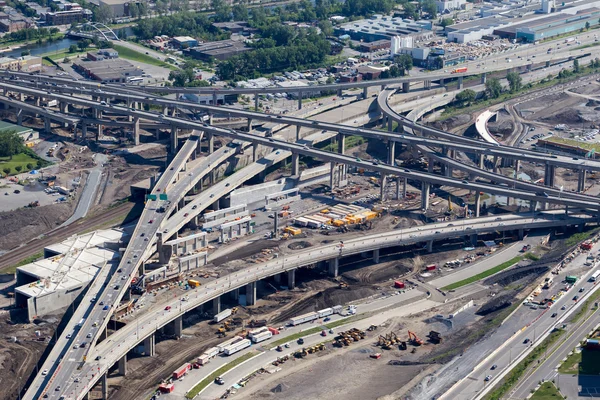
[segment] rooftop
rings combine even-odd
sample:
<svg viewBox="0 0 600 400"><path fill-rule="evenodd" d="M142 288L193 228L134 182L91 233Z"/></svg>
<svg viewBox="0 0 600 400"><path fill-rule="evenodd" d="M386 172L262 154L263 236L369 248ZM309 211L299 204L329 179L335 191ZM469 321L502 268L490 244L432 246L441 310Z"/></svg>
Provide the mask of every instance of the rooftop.
<svg viewBox="0 0 600 400"><path fill-rule="evenodd" d="M2 121L0 121L0 131L11 130L13 130L17 133L21 134L22 133L30 132L33 130L30 128L21 126L13 124L8 122Z"/></svg>

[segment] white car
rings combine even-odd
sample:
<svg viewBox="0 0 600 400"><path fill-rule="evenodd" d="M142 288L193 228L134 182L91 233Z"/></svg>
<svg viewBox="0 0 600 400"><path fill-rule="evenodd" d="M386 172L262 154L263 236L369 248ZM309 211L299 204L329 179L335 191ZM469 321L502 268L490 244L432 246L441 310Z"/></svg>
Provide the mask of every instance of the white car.
<svg viewBox="0 0 600 400"><path fill-rule="evenodd" d="M72 334L70 333L66 335L66 339L70 339L72 336Z"/></svg>
<svg viewBox="0 0 600 400"><path fill-rule="evenodd" d="M48 370L46 369L44 369L41 374L44 376L48 374Z"/></svg>

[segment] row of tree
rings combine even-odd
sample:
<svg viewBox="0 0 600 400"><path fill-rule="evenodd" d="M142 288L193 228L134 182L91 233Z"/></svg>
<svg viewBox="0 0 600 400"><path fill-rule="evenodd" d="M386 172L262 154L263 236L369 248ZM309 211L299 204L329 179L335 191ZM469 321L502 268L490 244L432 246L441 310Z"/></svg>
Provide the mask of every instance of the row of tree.
<svg viewBox="0 0 600 400"><path fill-rule="evenodd" d="M178 36L187 35L209 41L217 40L221 40L229 38L229 34L222 31L212 25L212 21L206 15L192 12L184 12L166 16L139 20L137 25L133 27L133 31L139 39L146 40L158 35Z"/></svg>
<svg viewBox="0 0 600 400"><path fill-rule="evenodd" d="M4 130L0 132L0 157L9 157L11 160L14 155L21 153L26 149L23 143L23 139L13 130Z"/></svg>

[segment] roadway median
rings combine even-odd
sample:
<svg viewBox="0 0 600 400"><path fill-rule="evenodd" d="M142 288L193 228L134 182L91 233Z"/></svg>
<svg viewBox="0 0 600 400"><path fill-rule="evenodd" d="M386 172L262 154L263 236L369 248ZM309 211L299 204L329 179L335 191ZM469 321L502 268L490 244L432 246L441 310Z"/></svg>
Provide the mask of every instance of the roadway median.
<svg viewBox="0 0 600 400"><path fill-rule="evenodd" d="M490 276L502 271L516 264L524 258L523 256L517 256L497 266L485 271L470 277L443 287L441 290L446 291L453 290L461 287L475 282L483 279Z"/></svg>

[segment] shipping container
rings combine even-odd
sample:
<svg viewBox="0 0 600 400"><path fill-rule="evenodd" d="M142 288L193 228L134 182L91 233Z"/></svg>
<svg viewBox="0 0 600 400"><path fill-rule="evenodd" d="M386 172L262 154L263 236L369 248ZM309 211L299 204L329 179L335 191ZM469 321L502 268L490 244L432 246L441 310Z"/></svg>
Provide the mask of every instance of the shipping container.
<svg viewBox="0 0 600 400"><path fill-rule="evenodd" d="M394 282L394 286L395 288L399 288L401 289L405 288L405 283L400 281L396 281Z"/></svg>
<svg viewBox="0 0 600 400"><path fill-rule="evenodd" d="M211 361L212 357L210 357L206 354L202 354L202 355L198 357L197 362L197 363L201 365L205 365Z"/></svg>
<svg viewBox="0 0 600 400"><path fill-rule="evenodd" d="M305 227L308 225L308 221L306 218L302 217L298 217L293 220L294 225L301 226L301 227Z"/></svg>
<svg viewBox="0 0 600 400"><path fill-rule="evenodd" d="M270 327L268 327L268 329L273 335L277 335L281 333L280 332L278 329Z"/></svg>
<svg viewBox="0 0 600 400"><path fill-rule="evenodd" d="M240 351L251 346L251 341L247 339L244 339L231 345L223 349L224 354L228 356Z"/></svg>
<svg viewBox="0 0 600 400"><path fill-rule="evenodd" d="M426 270L429 271L435 270L436 268L436 264L431 264L427 266L426 265Z"/></svg>
<svg viewBox="0 0 600 400"><path fill-rule="evenodd" d="M230 309L226 309L219 313L214 316L214 322L217 323L221 322L222 321L232 315L232 310Z"/></svg>
<svg viewBox="0 0 600 400"><path fill-rule="evenodd" d="M235 336L235 337L219 344L216 346L219 352L219 353L223 352L225 348L229 346L242 340L243 340L243 338L239 336Z"/></svg>
<svg viewBox="0 0 600 400"><path fill-rule="evenodd" d="M263 332L257 335L253 335L251 338L252 342L257 343L270 339L273 335L270 331L267 330L266 332Z"/></svg>
<svg viewBox="0 0 600 400"><path fill-rule="evenodd" d="M172 376L174 380L178 379L184 375L190 370L191 370L191 365L190 363L186 363L173 372Z"/></svg>
<svg viewBox="0 0 600 400"><path fill-rule="evenodd" d="M316 312L312 312L300 316L291 318L289 322L289 325L295 326L300 324L314 320L318 319L318 315Z"/></svg>
<svg viewBox="0 0 600 400"><path fill-rule="evenodd" d="M302 233L301 229L290 227L289 226L284 229L284 232L288 233L294 236L298 235Z"/></svg>
<svg viewBox="0 0 600 400"><path fill-rule="evenodd" d="M333 314L333 309L331 308L328 308L318 311L317 312L319 318L322 318Z"/></svg>
<svg viewBox="0 0 600 400"><path fill-rule="evenodd" d="M188 281L188 285L192 287L198 287L202 284L199 281L190 279Z"/></svg>
<svg viewBox="0 0 600 400"><path fill-rule="evenodd" d="M172 384L160 384L158 390L162 393L172 393L174 390L174 385Z"/></svg>
<svg viewBox="0 0 600 400"><path fill-rule="evenodd" d="M342 312L343 308L343 306L339 305L335 305L337 306L332 307L333 312L337 314L340 314Z"/></svg>

